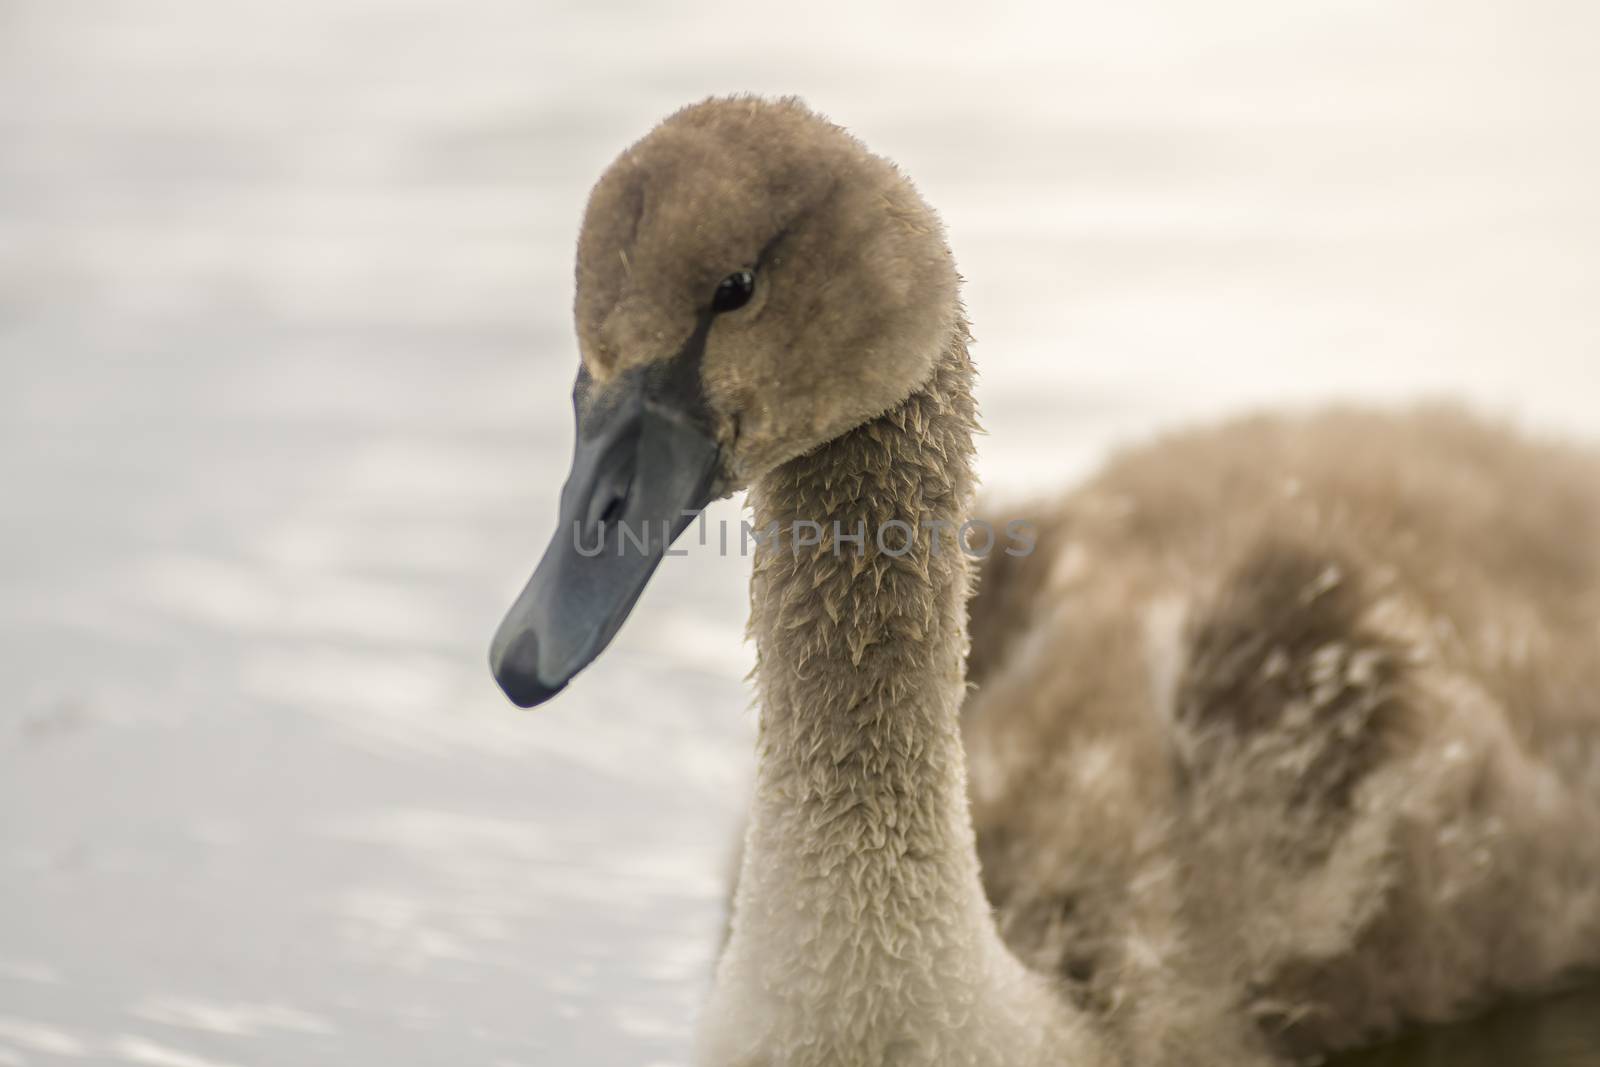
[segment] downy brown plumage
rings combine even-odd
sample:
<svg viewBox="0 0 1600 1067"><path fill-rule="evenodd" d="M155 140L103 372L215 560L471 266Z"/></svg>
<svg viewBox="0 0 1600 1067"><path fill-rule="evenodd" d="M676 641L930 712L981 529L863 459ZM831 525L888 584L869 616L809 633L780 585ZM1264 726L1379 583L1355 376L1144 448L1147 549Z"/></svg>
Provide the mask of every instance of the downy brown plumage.
<svg viewBox="0 0 1600 1067"><path fill-rule="evenodd" d="M758 649L759 767L733 917L696 1047L701 1067L1011 1067L1268 1063L1327 1054L1417 1022L1454 1018L1498 997L1541 990L1600 960L1600 464L1589 454L1523 439L1449 410L1254 419L1178 436L1121 456L1081 491L1005 513L1035 520L1036 551L972 562L929 522L961 523L972 507L973 371L955 269L937 218L895 168L795 100L711 99L676 113L619 158L594 189L579 242L577 320L585 370L599 396L696 342L702 417L719 455L712 495L748 487L757 525L817 522L821 544L756 554L749 629ZM892 520L921 532L903 556L833 536ZM749 303L723 314L704 313L719 278L747 268L757 281ZM564 683L527 669L540 700Z"/></svg>

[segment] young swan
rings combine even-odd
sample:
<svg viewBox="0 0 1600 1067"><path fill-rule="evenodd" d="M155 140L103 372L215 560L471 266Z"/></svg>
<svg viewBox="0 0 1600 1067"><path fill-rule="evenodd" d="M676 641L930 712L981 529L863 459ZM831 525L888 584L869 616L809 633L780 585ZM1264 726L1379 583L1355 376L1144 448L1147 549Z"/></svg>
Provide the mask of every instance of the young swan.
<svg viewBox="0 0 1600 1067"><path fill-rule="evenodd" d="M493 642L496 678L519 705L550 699L610 641L673 536L711 499L748 486L758 530L776 523L784 541L756 553L750 597L761 714L758 775L731 932L699 1030L700 1067L1076 1067L1274 1062L1358 1044L1408 1021L1448 1018L1495 994L1539 988L1600 957L1600 470L1590 458L1517 442L1447 412L1392 418L1340 412L1305 422L1251 421L1130 456L1067 501L1035 509L1037 552L985 559L966 694L969 561L952 540L972 501L972 374L955 270L935 215L891 165L795 101L710 100L675 114L617 159L593 191L578 248L578 440L557 536Z"/></svg>

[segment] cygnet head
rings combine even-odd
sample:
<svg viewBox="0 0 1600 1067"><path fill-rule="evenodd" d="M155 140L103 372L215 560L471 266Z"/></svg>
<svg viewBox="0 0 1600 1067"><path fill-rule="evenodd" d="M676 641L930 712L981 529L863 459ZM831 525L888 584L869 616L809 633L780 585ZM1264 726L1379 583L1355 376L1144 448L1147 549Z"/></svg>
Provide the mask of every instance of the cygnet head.
<svg viewBox="0 0 1600 1067"><path fill-rule="evenodd" d="M491 657L497 680L514 702L526 706L549 699L602 650L626 616L670 542L706 504L898 405L928 379L958 320L958 278L937 217L895 167L797 99L714 98L676 112L610 165L591 193L578 244L575 315L582 361L574 394L578 436L572 471L563 491L560 522L543 560L496 635Z"/></svg>

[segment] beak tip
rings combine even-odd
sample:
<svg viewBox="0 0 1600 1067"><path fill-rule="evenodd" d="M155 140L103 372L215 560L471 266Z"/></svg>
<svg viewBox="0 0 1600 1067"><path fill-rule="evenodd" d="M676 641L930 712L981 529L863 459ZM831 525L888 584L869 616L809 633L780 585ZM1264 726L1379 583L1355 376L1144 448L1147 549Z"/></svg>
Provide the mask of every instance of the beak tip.
<svg viewBox="0 0 1600 1067"><path fill-rule="evenodd" d="M497 682L509 700L519 708L532 708L549 700L565 688L565 682L553 687L544 685L535 675L524 675L507 672L496 675Z"/></svg>
<svg viewBox="0 0 1600 1067"><path fill-rule="evenodd" d="M538 646L536 638L530 631L504 649L496 648L491 665L496 682L510 701L520 708L530 708L546 702L566 687L565 680L551 687L540 679L538 671Z"/></svg>
<svg viewBox="0 0 1600 1067"><path fill-rule="evenodd" d="M528 709L543 703L552 698L565 688L565 684L552 688L544 686L535 679L530 679L514 684L502 679L501 685L508 698L519 708Z"/></svg>

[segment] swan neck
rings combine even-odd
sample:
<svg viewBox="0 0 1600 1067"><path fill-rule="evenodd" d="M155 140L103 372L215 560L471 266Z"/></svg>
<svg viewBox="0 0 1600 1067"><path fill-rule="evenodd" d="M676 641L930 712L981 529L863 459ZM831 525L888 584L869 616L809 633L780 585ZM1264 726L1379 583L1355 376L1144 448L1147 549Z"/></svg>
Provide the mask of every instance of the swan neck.
<svg viewBox="0 0 1600 1067"><path fill-rule="evenodd" d="M810 522L823 532L817 545L784 544L756 555L751 596L761 714L758 779L730 937L702 1026L702 1064L781 1062L788 1065L993 1063L1013 1067L1044 1062L1054 1002L1000 945L982 888L968 808L959 718L963 690L969 563L955 539L972 497L972 367L960 342L947 349L930 380L898 408L763 477L751 492L758 529Z"/></svg>
<svg viewBox="0 0 1600 1067"><path fill-rule="evenodd" d="M852 850L856 862L893 870L905 857L946 860L971 849L958 712L963 691L969 563L955 539L968 514L973 490L971 369L963 349L947 351L929 382L895 409L771 473L752 488L757 530L777 532L777 540L755 558L751 595L761 721L756 849L782 849L790 860L827 839ZM795 875L829 876L830 871L795 869Z"/></svg>

